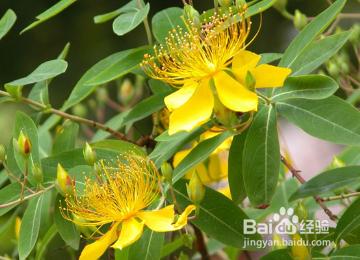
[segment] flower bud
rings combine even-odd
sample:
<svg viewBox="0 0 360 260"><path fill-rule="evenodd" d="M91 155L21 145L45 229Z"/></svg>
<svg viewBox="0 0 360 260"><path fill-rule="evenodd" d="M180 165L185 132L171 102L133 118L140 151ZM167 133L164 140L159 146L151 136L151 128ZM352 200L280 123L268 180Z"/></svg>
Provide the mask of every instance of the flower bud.
<svg viewBox="0 0 360 260"><path fill-rule="evenodd" d="M338 77L340 73L340 69L338 67L336 63L331 60L326 64L326 65L328 73L329 73L329 75L335 78L337 78Z"/></svg>
<svg viewBox="0 0 360 260"><path fill-rule="evenodd" d="M203 199L204 198L206 189L205 188L198 175L196 171L195 170L190 180L189 184L186 185L187 189L187 192L190 199L195 205L198 205Z"/></svg>
<svg viewBox="0 0 360 260"><path fill-rule="evenodd" d="M4 146L5 145L0 144L0 165L3 161L4 163L6 159L6 150Z"/></svg>
<svg viewBox="0 0 360 260"><path fill-rule="evenodd" d="M83 150L83 155L86 162L90 165L94 165L94 164L96 160L96 154L95 152L90 145L86 142L85 146Z"/></svg>
<svg viewBox="0 0 360 260"><path fill-rule="evenodd" d="M71 194L73 193L73 183L71 178L64 168L62 167L60 163L59 163L57 167L57 178L55 182L55 185L57 189L62 195Z"/></svg>
<svg viewBox="0 0 360 260"><path fill-rule="evenodd" d="M124 79L119 89L119 101L123 103L125 105L127 105L132 98L133 98L135 93L135 89L132 83L129 79Z"/></svg>
<svg viewBox="0 0 360 260"><path fill-rule="evenodd" d="M357 45L360 41L360 24L357 24L353 25L351 29L351 33L349 39L349 40L352 44Z"/></svg>
<svg viewBox="0 0 360 260"><path fill-rule="evenodd" d="M295 10L295 13L293 22L296 29L301 30L306 26L308 21L307 16L299 11L300 10Z"/></svg>
<svg viewBox="0 0 360 260"><path fill-rule="evenodd" d="M23 131L21 131L18 138L17 143L18 146L18 150L23 156L28 157L30 155L31 151L31 143L29 139L26 135L24 135Z"/></svg>
<svg viewBox="0 0 360 260"><path fill-rule="evenodd" d="M297 205L294 211L295 211L295 213L299 218L301 220L306 220L308 216L308 212L303 202L301 201L300 200L297 204Z"/></svg>
<svg viewBox="0 0 360 260"><path fill-rule="evenodd" d="M87 113L87 109L86 106L80 103L76 105L72 108L72 113L77 116L82 117L86 117Z"/></svg>
<svg viewBox="0 0 360 260"><path fill-rule="evenodd" d="M100 88L98 88L96 92L96 94L97 100L101 102L101 103L105 103L107 101L108 97L108 93L106 88L102 87Z"/></svg>
<svg viewBox="0 0 360 260"><path fill-rule="evenodd" d="M232 0L218 0L219 5L222 7L230 7L232 4Z"/></svg>
<svg viewBox="0 0 360 260"><path fill-rule="evenodd" d="M32 173L34 178L37 183L37 184L41 184L43 181L43 173L41 167L38 165L33 165L32 168Z"/></svg>
<svg viewBox="0 0 360 260"><path fill-rule="evenodd" d="M304 245L305 243L301 237L298 233L297 233L292 236L293 244L292 248L291 246L291 252L294 260L295 259L309 260L311 259L307 247Z"/></svg>
<svg viewBox="0 0 360 260"><path fill-rule="evenodd" d="M17 216L15 220L15 227L14 225L15 233L15 237L17 241L19 238L20 232L21 222L22 222L20 217Z"/></svg>
<svg viewBox="0 0 360 260"><path fill-rule="evenodd" d="M171 183L172 181L172 175L173 171L172 167L168 162L164 162L161 166L161 170L162 174L167 182Z"/></svg>
<svg viewBox="0 0 360 260"><path fill-rule="evenodd" d="M276 0L274 4L273 5L274 8L281 12L286 11L287 0Z"/></svg>
<svg viewBox="0 0 360 260"><path fill-rule="evenodd" d="M199 12L191 5L187 4L184 7L184 11L186 19L187 19L192 22L195 26L196 27L200 26L200 16Z"/></svg>

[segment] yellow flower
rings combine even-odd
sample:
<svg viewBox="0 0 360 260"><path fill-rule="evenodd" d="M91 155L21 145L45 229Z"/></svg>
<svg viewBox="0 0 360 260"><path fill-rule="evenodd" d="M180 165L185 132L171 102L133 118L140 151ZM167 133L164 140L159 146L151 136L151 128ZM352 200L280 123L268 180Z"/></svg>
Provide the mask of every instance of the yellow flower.
<svg viewBox="0 0 360 260"><path fill-rule="evenodd" d="M214 188L228 197L231 198L229 187L226 179L228 174L228 152L231 144L232 138L227 138L209 157L209 159L204 162L200 163L191 169L186 173L185 178L190 179L194 172L196 171L202 183L206 185ZM174 167L178 166L183 159L189 154L196 144L195 142L190 148L178 152L174 155L173 164ZM211 130L204 133L200 136L200 139L204 140L212 137L220 133L218 132L212 132ZM217 130L216 128L212 130Z"/></svg>
<svg viewBox="0 0 360 260"><path fill-rule="evenodd" d="M154 46L154 56L146 54L141 65L144 70L150 77L161 80L176 87L181 88L165 98L165 103L168 109L172 112L170 116L169 131L170 135L180 131L189 131L209 120L213 112L215 101L219 100L224 106L233 111L241 112L256 111L258 104L258 97L253 88L268 87L281 87L285 79L290 73L290 69L277 67L269 65L258 65L260 56L246 50L246 40L249 34L251 23L249 19L245 19L244 10L239 14L242 18L240 22L235 21L234 15L215 15L203 23L200 29L190 21L186 22L187 31L179 28L170 32L165 46ZM254 86L247 86L246 77L251 78ZM228 67L232 64L232 69Z"/></svg>
<svg viewBox="0 0 360 260"><path fill-rule="evenodd" d="M106 163L102 160L98 167L101 171L95 180L86 178L84 191L82 193L78 192L74 192L74 196L68 195L65 200L67 207L63 209L63 216L76 224L81 226L98 227L98 231L103 225L110 224L107 232L94 242L86 246L80 255L80 260L85 260L98 259L106 250L110 246L114 248L121 249L133 243L139 239L143 232L144 225L157 232L164 232L177 230L183 228L187 223L187 216L196 209L194 205L188 206L181 215L177 218L174 211L174 205L170 205L161 209L153 210L145 210L154 200L160 194L159 187L160 176L155 166L149 159L141 157L128 155L111 162ZM74 214L74 218L70 215Z"/></svg>

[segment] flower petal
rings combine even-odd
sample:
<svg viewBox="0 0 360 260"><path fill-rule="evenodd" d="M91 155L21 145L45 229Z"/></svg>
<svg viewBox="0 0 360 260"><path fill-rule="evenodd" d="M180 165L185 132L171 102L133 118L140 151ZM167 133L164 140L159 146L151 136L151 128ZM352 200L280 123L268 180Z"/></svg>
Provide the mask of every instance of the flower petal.
<svg viewBox="0 0 360 260"><path fill-rule="evenodd" d="M244 50L240 52L234 57L232 64L232 68L235 74L241 82L245 83L245 78L248 71L254 68L260 60L261 56L249 51Z"/></svg>
<svg viewBox="0 0 360 260"><path fill-rule="evenodd" d="M246 88L241 84L225 72L221 71L214 76L214 80L217 92L221 103L231 110L241 112L246 112L250 111L257 110L258 102L258 98L256 94Z"/></svg>
<svg viewBox="0 0 360 260"><path fill-rule="evenodd" d="M167 108L171 111L178 108L188 101L191 97L196 89L198 85L198 83L190 81L186 83L180 88L180 89L165 97L164 101Z"/></svg>
<svg viewBox="0 0 360 260"><path fill-rule="evenodd" d="M85 247L82 252L80 256L79 260L95 260L100 258L107 249L117 238L117 228L119 224L120 223L115 223L110 229L107 233L104 234L101 238L94 242L86 246Z"/></svg>
<svg viewBox="0 0 360 260"><path fill-rule="evenodd" d="M138 222L135 218L131 218L122 222L122 226L119 238L118 239L111 247L116 248L121 250L127 246L137 241L141 236L143 232L143 228L144 224L143 222Z"/></svg>
<svg viewBox="0 0 360 260"><path fill-rule="evenodd" d="M163 232L172 231L180 229L186 225L188 216L191 212L195 210L195 205L189 205L185 210L179 217L175 224L174 222L175 218L174 205L170 205L166 207L158 210L148 211L142 211L137 214L137 216L144 221L145 225L154 231L159 232Z"/></svg>
<svg viewBox="0 0 360 260"><path fill-rule="evenodd" d="M255 87L257 88L272 87L282 87L287 76L291 73L291 69L287 68L274 66L266 64L262 64L250 71L256 80L256 84Z"/></svg>
<svg viewBox="0 0 360 260"><path fill-rule="evenodd" d="M180 107L172 112L169 119L169 128L168 132L170 136L171 135L182 130L189 131L207 121L211 116L214 104L214 99L208 81L202 81L188 101Z"/></svg>

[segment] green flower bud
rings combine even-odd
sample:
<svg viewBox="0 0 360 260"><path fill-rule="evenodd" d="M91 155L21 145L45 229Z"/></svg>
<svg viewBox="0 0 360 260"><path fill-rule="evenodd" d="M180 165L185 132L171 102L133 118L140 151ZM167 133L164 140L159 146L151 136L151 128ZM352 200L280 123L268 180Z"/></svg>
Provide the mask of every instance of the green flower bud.
<svg viewBox="0 0 360 260"><path fill-rule="evenodd" d="M335 78L337 78L338 77L340 73L340 69L338 67L336 63L330 60L326 65L328 73L329 73L329 75Z"/></svg>
<svg viewBox="0 0 360 260"><path fill-rule="evenodd" d="M281 12L286 11L287 0L276 0L274 4L273 5L274 8Z"/></svg>
<svg viewBox="0 0 360 260"><path fill-rule="evenodd" d="M17 142L18 150L23 156L28 157L30 155L31 151L31 143L28 137L21 131L18 138Z"/></svg>
<svg viewBox="0 0 360 260"><path fill-rule="evenodd" d="M43 173L41 167L38 165L33 165L32 168L32 173L34 178L37 183L37 184L41 184L43 181Z"/></svg>
<svg viewBox="0 0 360 260"><path fill-rule="evenodd" d="M77 116L82 117L86 117L87 115L87 111L88 113L86 106L80 103L76 105L72 108L72 113Z"/></svg>
<svg viewBox="0 0 360 260"><path fill-rule="evenodd" d="M306 26L308 21L307 16L299 11L300 10L295 10L295 13L293 22L296 29L301 30Z"/></svg>
<svg viewBox="0 0 360 260"><path fill-rule="evenodd" d="M4 146L5 145L0 144L0 165L3 161L4 163L6 159L6 150Z"/></svg>
<svg viewBox="0 0 360 260"><path fill-rule="evenodd" d="M55 182L55 186L57 189L62 195L71 194L73 193L73 182L71 178L67 172L61 165L60 162L57 167L57 178Z"/></svg>
<svg viewBox="0 0 360 260"><path fill-rule="evenodd" d="M187 188L187 192L190 199L195 205L198 205L203 199L205 195L205 191L206 191L205 187L201 181L196 171L195 171L192 176L189 182L186 186Z"/></svg>
<svg viewBox="0 0 360 260"><path fill-rule="evenodd" d="M172 178L173 174L172 176L173 171L172 167L168 162L164 162L161 166L161 170L162 174L167 182L171 183L172 182Z"/></svg>
<svg viewBox="0 0 360 260"><path fill-rule="evenodd" d="M131 101L135 94L135 89L132 83L129 79L124 79L121 85L120 84L119 95L119 101L126 105Z"/></svg>
<svg viewBox="0 0 360 260"><path fill-rule="evenodd" d="M83 150L83 155L86 162L90 165L94 165L94 164L96 160L96 154L95 152L90 145L86 142L85 146Z"/></svg>
<svg viewBox="0 0 360 260"><path fill-rule="evenodd" d="M196 27L200 26L200 15L198 11L192 6L187 4L184 7L185 18L192 22Z"/></svg>
<svg viewBox="0 0 360 260"><path fill-rule="evenodd" d="M352 44L357 45L360 41L360 24L356 24L352 26L351 30L351 34L349 38L349 40Z"/></svg>
<svg viewBox="0 0 360 260"><path fill-rule="evenodd" d="M218 0L219 5L222 7L230 7L233 3L232 2L234 1L230 0Z"/></svg>
<svg viewBox="0 0 360 260"><path fill-rule="evenodd" d="M108 97L108 93L106 88L102 87L100 88L98 88L96 92L96 94L97 100L101 102L101 103L105 103L107 101Z"/></svg>
<svg viewBox="0 0 360 260"><path fill-rule="evenodd" d="M296 207L294 211L297 216L298 216L300 220L306 220L308 217L308 212L305 206L301 200L300 202L298 202Z"/></svg>

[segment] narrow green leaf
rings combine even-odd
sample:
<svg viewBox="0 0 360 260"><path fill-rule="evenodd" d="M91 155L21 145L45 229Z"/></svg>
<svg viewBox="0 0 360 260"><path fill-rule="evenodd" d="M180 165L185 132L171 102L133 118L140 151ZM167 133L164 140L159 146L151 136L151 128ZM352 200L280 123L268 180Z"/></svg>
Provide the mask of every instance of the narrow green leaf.
<svg viewBox="0 0 360 260"><path fill-rule="evenodd" d="M22 30L20 34L25 32L33 28L51 18L55 16L64 10L76 1L77 0L61 0L51 7L37 16L36 17L36 21L32 23L24 29Z"/></svg>
<svg viewBox="0 0 360 260"><path fill-rule="evenodd" d="M132 0L125 5L113 11L100 15L95 16L94 19L94 23L99 24L99 23L103 23L115 18L116 17L122 13L124 13L132 11L139 8L139 3L144 6L145 4L143 0Z"/></svg>
<svg viewBox="0 0 360 260"><path fill-rule="evenodd" d="M356 183L360 181L360 166L350 166L329 170L324 172L316 176L309 180L305 183L301 185L299 189L290 197L290 201L301 198L304 198L310 196L317 195L337 189L353 183Z"/></svg>
<svg viewBox="0 0 360 260"><path fill-rule="evenodd" d="M68 245L77 250L79 249L80 237L80 233L77 229L75 225L71 222L63 218L63 217L60 211L61 203L61 197L59 194L56 199L56 202L54 216L54 222L57 229L61 237L66 243Z"/></svg>
<svg viewBox="0 0 360 260"><path fill-rule="evenodd" d="M345 163L345 165L349 166L354 165L360 165L360 147L351 146L346 148L339 154L335 156L341 161Z"/></svg>
<svg viewBox="0 0 360 260"><path fill-rule="evenodd" d="M352 106L343 100L334 96L329 97L329 98L318 100L294 99L282 101L277 103L277 108L280 114L288 120L302 129L309 134L322 139L339 144L358 145L360 144L360 112Z"/></svg>
<svg viewBox="0 0 360 260"><path fill-rule="evenodd" d="M180 179L192 168L206 159L207 159L210 154L220 145L228 138L232 136L232 132L226 131L222 133L211 138L205 140L200 143L193 149L191 151L180 163L174 170L173 175L173 183L175 183Z"/></svg>
<svg viewBox="0 0 360 260"><path fill-rule="evenodd" d="M225 244L239 248L244 248L245 244L244 243L245 239L254 240L258 240L262 238L257 234L253 235L244 235L243 223L244 219L249 219L249 217L233 202L222 194L210 188L206 188L205 196L199 207L199 215L191 222L208 235L213 238ZM181 208L183 208L192 203L187 196L185 181L181 179L174 187L175 194L177 201Z"/></svg>
<svg viewBox="0 0 360 260"><path fill-rule="evenodd" d="M128 260L139 260L137 259L146 260L159 260L164 240L164 233L161 233L155 232L147 228L146 228L143 233L141 239L131 246L129 250Z"/></svg>
<svg viewBox="0 0 360 260"><path fill-rule="evenodd" d="M17 17L15 13L12 9L8 9L2 17L1 16L0 23L0 40L6 35L15 23Z"/></svg>
<svg viewBox="0 0 360 260"><path fill-rule="evenodd" d="M106 122L105 124L106 126L116 130L121 130L124 126L123 121L124 123L124 119L130 111L130 110L118 114L113 117ZM95 134L92 139L93 142L99 141L105 139L111 135L110 133L102 130L98 130Z"/></svg>
<svg viewBox="0 0 360 260"><path fill-rule="evenodd" d="M184 22L183 21L181 17L182 17L183 13L183 9L182 9L178 7L169 7L171 8L164 9L154 15L152 19L152 26L153 32L155 39L159 42L164 43L165 39L168 35L168 34L172 29L176 29L179 25L181 28L185 28Z"/></svg>
<svg viewBox="0 0 360 260"><path fill-rule="evenodd" d="M291 66L292 71L292 75L302 75L307 74L312 72L325 62L335 54L336 54L341 47L346 43L348 39L351 34L351 31L344 32L338 33L337 34L326 37L318 41L313 42L302 51L301 55L297 57L294 61Z"/></svg>
<svg viewBox="0 0 360 260"><path fill-rule="evenodd" d="M68 121L66 121L64 125L59 128L58 127L57 133L54 139L53 152L52 154L56 154L70 150L74 149L75 147L76 140L79 132L79 125L76 123Z"/></svg>
<svg viewBox="0 0 360 260"><path fill-rule="evenodd" d="M301 56L304 49L309 46L318 35L326 29L328 25L332 22L344 6L347 0L338 0L320 14L315 17L295 38L290 44L284 53L282 58L278 66L287 67L291 67L297 58Z"/></svg>
<svg viewBox="0 0 360 260"><path fill-rule="evenodd" d="M259 64L267 64L275 61L278 60L282 57L282 53L263 53L262 55L261 53L261 58L259 62Z"/></svg>
<svg viewBox="0 0 360 260"><path fill-rule="evenodd" d="M242 167L243 163L243 150L247 132L245 132L238 135L234 136L229 152L228 163L228 179L231 195L232 200L236 202L240 202L246 197L246 193L245 188L243 177L243 171Z"/></svg>
<svg viewBox="0 0 360 260"><path fill-rule="evenodd" d="M5 87L18 87L35 83L49 79L59 75L65 72L67 68L67 62L63 60L59 59L57 59L53 60L47 61L41 64L31 73L27 76L11 82L5 84Z"/></svg>
<svg viewBox="0 0 360 260"><path fill-rule="evenodd" d="M120 14L114 21L113 24L113 30L118 36L122 36L136 28L147 16L149 12L150 8L150 6L148 2L143 8L139 9L139 7L125 13Z"/></svg>
<svg viewBox="0 0 360 260"><path fill-rule="evenodd" d="M360 259L360 245L349 245L351 246L344 247L335 251L335 252L330 255L329 259L332 260L346 260L353 259L351 260Z"/></svg>
<svg viewBox="0 0 360 260"><path fill-rule="evenodd" d="M33 249L38 238L40 228L41 220L41 212L43 199L43 195L35 198L31 200L23 216L21 225L20 230L18 248L19 253L19 257L21 260L27 258Z"/></svg>
<svg viewBox="0 0 360 260"><path fill-rule="evenodd" d="M358 199L349 206L345 211L339 220L336 227L335 234L335 239L336 243L340 243L338 242L345 236L357 228L360 227L360 199Z"/></svg>
<svg viewBox="0 0 360 260"><path fill-rule="evenodd" d="M12 202L17 200L18 198L19 200L19 195L21 191L21 184L17 183L11 183L0 190L0 204L4 204ZM16 206L16 204L8 207L4 207L0 208L0 216L4 215Z"/></svg>
<svg viewBox="0 0 360 260"><path fill-rule="evenodd" d="M243 175L246 193L251 203L255 206L257 206L269 203L275 191L278 179L280 164L280 151L277 130L277 125L275 109L271 106L264 106L256 115L253 122L248 131L244 145L243 160Z"/></svg>
<svg viewBox="0 0 360 260"><path fill-rule="evenodd" d="M328 97L335 93L338 88L337 82L331 78L327 76L317 75L307 75L303 76L290 77L285 80L283 87L275 90L274 94L271 99L275 102L294 98L317 99L323 99Z"/></svg>
<svg viewBox="0 0 360 260"><path fill-rule="evenodd" d="M290 253L290 250L288 249L278 249L280 250L275 250L270 252L264 256L261 257L260 260L286 260L293 259Z"/></svg>

